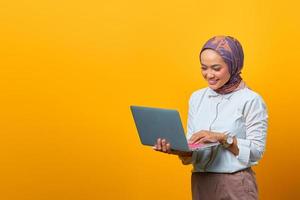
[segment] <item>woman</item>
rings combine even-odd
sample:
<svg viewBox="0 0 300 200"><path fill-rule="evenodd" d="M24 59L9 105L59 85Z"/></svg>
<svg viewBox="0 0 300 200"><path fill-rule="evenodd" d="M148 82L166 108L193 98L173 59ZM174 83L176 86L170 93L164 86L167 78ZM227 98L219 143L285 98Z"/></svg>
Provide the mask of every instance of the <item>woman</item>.
<svg viewBox="0 0 300 200"><path fill-rule="evenodd" d="M234 38L229 36L216 36L207 41L200 52L200 60L202 68L202 74L204 78L208 83L208 87L194 92L191 96L189 103L187 137L190 143L194 144L215 142L218 141L220 145L204 149L191 152L172 151L170 143L164 139L158 138L157 142L153 148L157 151L178 155L184 164L193 164L192 178L191 179L193 200L218 200L222 199L243 200L253 200L258 199L258 193L255 175L251 168L254 165L260 160L265 149L267 122L267 113L265 104L260 95L248 88L240 76L243 65L244 56L242 47L238 41Z"/></svg>

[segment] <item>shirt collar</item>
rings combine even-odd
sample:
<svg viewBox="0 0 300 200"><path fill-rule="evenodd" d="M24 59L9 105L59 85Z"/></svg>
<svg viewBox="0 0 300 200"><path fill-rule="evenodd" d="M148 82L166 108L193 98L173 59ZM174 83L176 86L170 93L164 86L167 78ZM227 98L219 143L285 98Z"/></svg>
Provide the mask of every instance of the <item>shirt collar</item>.
<svg viewBox="0 0 300 200"><path fill-rule="evenodd" d="M224 98L228 100L230 99L230 97L237 91L230 92L232 93L224 94L220 94L216 92L212 89L208 87L208 97L210 98L214 98L219 97Z"/></svg>

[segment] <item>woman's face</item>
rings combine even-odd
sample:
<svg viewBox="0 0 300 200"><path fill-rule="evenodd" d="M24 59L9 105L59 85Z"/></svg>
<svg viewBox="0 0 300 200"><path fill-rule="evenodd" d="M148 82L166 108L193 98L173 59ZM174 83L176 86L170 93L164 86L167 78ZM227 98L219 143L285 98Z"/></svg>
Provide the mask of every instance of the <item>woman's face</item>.
<svg viewBox="0 0 300 200"><path fill-rule="evenodd" d="M211 49L206 49L201 53L200 58L202 73L202 74L204 78L208 83L208 85L211 89L215 90L220 88L221 87L226 83L227 83L230 78L230 75L228 67L221 56L215 51Z"/></svg>

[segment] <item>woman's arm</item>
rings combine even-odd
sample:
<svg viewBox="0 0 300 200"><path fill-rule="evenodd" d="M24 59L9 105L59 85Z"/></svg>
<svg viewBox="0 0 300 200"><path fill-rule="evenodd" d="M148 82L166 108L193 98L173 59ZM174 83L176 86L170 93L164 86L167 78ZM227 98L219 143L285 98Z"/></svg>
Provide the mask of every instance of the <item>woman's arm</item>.
<svg viewBox="0 0 300 200"><path fill-rule="evenodd" d="M268 123L268 116L266 106L263 100L260 95L248 102L245 106L244 112L246 131L246 139L237 138L237 144L239 147L239 154L237 158L246 163L251 162L256 162L261 159L263 154L265 150L266 139Z"/></svg>

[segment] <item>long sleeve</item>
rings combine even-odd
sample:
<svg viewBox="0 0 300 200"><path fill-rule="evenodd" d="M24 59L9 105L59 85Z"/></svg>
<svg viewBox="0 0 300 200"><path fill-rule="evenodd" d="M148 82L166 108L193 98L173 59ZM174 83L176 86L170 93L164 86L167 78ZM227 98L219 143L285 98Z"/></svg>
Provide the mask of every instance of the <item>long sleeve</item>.
<svg viewBox="0 0 300 200"><path fill-rule="evenodd" d="M237 144L239 148L239 154L237 157L240 161L246 164L251 163L255 163L261 159L263 154L265 150L266 137L266 133L268 124L268 117L266 107L264 101L258 96L251 101L250 101L245 104L244 113L246 129L246 139L237 138Z"/></svg>

